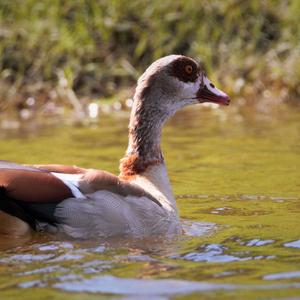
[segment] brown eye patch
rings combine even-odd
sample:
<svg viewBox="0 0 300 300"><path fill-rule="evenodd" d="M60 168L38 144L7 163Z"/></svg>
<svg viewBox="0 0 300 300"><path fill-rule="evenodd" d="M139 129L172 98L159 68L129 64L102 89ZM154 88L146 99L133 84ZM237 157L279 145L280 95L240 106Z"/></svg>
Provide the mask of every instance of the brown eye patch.
<svg viewBox="0 0 300 300"><path fill-rule="evenodd" d="M173 62L172 62L169 74L177 78L181 81L186 82L193 82L197 80L199 73L198 66L195 61L189 58L183 56L178 58Z"/></svg>

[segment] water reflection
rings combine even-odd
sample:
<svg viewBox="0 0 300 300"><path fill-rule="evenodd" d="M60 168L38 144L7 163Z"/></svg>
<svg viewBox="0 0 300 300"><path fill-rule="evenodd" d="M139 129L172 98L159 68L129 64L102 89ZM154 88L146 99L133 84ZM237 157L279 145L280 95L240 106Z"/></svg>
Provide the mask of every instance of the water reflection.
<svg viewBox="0 0 300 300"><path fill-rule="evenodd" d="M300 271L294 271L292 272L284 272L280 273L270 274L264 276L263 279L268 280L276 280L285 279L300 278Z"/></svg>
<svg viewBox="0 0 300 300"><path fill-rule="evenodd" d="M41 261L45 261L49 259L54 257L54 254L17 254L9 257L0 259L0 262L3 263L21 263L19 262L25 263L29 263Z"/></svg>
<svg viewBox="0 0 300 300"><path fill-rule="evenodd" d="M287 242L289 243L284 243L284 245L285 247L298 248L300 249L300 240L295 240L297 241Z"/></svg>
<svg viewBox="0 0 300 300"><path fill-rule="evenodd" d="M237 285L223 284L216 284L201 282L192 282L181 280L162 280L140 279L134 279L132 278L128 279L111 276L102 276L83 280L54 284L54 287L68 291L99 293L105 293L123 295L155 296L158 295L173 295L184 294L202 291L221 290L231 290L237 288Z"/></svg>
<svg viewBox="0 0 300 300"><path fill-rule="evenodd" d="M257 239L253 239L249 241L246 244L246 246L252 247L255 246L261 246L271 244L275 241L273 240L265 240Z"/></svg>
<svg viewBox="0 0 300 300"><path fill-rule="evenodd" d="M217 229L217 228L216 224L212 223L204 222L194 222L186 220L182 220L182 225L184 232L185 235L199 237L205 235L203 234L207 234L212 233L212 231Z"/></svg>
<svg viewBox="0 0 300 300"><path fill-rule="evenodd" d="M240 261L257 260L266 259L274 259L275 257L274 255L270 255L248 256L242 256L227 254L228 248L222 245L216 244L209 244L200 247L200 252L194 252L188 253L184 255L178 256L174 256L171 258L182 259L197 262L221 263L233 262Z"/></svg>

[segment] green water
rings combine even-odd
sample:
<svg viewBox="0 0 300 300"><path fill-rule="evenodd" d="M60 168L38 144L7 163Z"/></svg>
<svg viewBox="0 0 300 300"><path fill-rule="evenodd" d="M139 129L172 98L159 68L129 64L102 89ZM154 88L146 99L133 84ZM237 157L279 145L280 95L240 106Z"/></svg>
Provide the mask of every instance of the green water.
<svg viewBox="0 0 300 300"><path fill-rule="evenodd" d="M55 236L36 235L28 241L0 238L0 299L64 299L68 297L75 299L182 299L259 299L296 298L300 296L300 110L293 107L282 107L279 111L268 114L247 111L237 112L230 109L191 108L178 113L166 126L163 135L163 149L170 177L177 200L181 218L185 225L186 234L175 239L139 240L108 240L78 241ZM105 169L117 174L118 162L126 149L128 112L117 112L86 125L68 126L55 123L50 126L39 122L29 122L18 129L1 131L0 158L23 163L58 163Z"/></svg>

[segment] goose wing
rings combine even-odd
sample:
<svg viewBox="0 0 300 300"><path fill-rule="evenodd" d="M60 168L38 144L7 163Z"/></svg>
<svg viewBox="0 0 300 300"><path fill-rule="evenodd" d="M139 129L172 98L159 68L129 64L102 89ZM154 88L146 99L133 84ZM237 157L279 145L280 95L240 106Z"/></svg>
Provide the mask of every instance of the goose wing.
<svg viewBox="0 0 300 300"><path fill-rule="evenodd" d="M24 221L34 229L36 228L36 221L44 221L50 223L55 223L54 211L57 204L63 200L73 196L73 195L69 187L62 181L45 168L41 169L35 166L27 166L5 161L0 161L0 211L4 212L9 215L16 217ZM0 221L0 233L4 228L7 232L16 230L16 228L7 228L8 224L3 217ZM11 222L13 224L17 224L19 223Z"/></svg>
<svg viewBox="0 0 300 300"><path fill-rule="evenodd" d="M10 198L20 201L26 202L37 203L59 202L69 197L73 196L69 187L63 182L46 169L40 169L34 166L26 166L4 161L0 161L0 186L1 194L4 194Z"/></svg>

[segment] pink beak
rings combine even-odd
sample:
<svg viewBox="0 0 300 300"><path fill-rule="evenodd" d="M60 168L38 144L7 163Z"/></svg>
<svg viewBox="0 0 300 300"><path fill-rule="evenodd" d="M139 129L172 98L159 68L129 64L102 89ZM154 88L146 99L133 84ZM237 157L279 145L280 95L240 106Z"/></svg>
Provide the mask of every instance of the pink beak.
<svg viewBox="0 0 300 300"><path fill-rule="evenodd" d="M197 93L197 99L198 99L200 103L207 102L211 102L216 103L222 105L229 105L230 101L230 97L225 93L222 91L216 88L211 82L204 74L203 77L201 85Z"/></svg>

